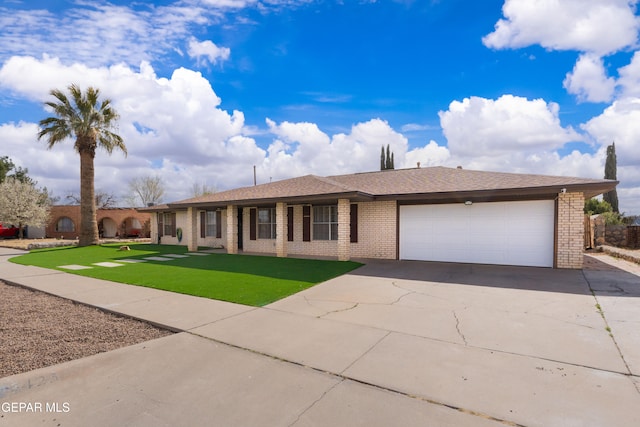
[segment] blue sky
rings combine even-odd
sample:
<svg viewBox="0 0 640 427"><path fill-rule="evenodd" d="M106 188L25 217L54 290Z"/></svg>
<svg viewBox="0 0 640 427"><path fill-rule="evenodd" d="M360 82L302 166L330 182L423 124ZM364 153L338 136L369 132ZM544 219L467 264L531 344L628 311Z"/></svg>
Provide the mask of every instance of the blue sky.
<svg viewBox="0 0 640 427"><path fill-rule="evenodd" d="M58 196L78 191L78 160L71 143L49 151L36 138L37 122L48 115L42 106L51 88L63 88L72 83L97 86L111 99L121 115L119 131L128 147L130 156L98 154L95 187L123 198L128 195L127 182L136 177L160 175L167 189L166 201L189 197L194 184L224 189L252 184L255 164L260 182L307 174L328 175L378 169L380 146L390 144L396 156L396 167L445 165L475 169L602 178L606 146L616 141L621 211L640 215L640 53L636 54L640 24L636 0L361 0L194 0L145 2L41 1L0 0L0 155L7 155Z"/></svg>

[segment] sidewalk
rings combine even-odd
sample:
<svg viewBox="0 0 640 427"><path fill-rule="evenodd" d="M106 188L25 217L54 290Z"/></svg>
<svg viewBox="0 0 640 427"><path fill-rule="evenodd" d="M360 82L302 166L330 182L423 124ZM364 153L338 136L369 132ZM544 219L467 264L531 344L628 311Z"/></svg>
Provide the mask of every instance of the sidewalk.
<svg viewBox="0 0 640 427"><path fill-rule="evenodd" d="M640 425L640 344L633 333L621 336L619 347L610 337L591 288L596 290L614 331L636 320L640 283L638 277L623 270L586 272L565 270L389 261L375 263L265 307L258 308L100 280L7 262L10 255L22 253L0 248L0 279L157 324L179 332L171 336L31 372L0 379L0 402L68 403L69 412L0 413L0 426L105 426L119 425L154 426L229 425L281 426L465 426Z"/></svg>

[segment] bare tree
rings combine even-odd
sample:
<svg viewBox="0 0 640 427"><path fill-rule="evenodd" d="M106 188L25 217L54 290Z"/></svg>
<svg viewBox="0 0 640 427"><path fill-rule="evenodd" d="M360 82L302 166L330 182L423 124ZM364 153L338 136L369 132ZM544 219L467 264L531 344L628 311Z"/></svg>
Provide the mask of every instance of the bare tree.
<svg viewBox="0 0 640 427"><path fill-rule="evenodd" d="M191 193L192 197L198 197L209 194L213 194L217 192L216 186L212 187L208 186L206 183L200 184L196 183L192 185Z"/></svg>
<svg viewBox="0 0 640 427"><path fill-rule="evenodd" d="M23 182L13 177L10 177L0 184L0 221L8 224L12 224L20 228L19 237L23 238L23 227L27 225L38 227L45 225L48 219L49 213L49 202L47 192L39 189L32 184L27 182Z"/></svg>
<svg viewBox="0 0 640 427"><path fill-rule="evenodd" d="M102 209L111 208L116 206L118 201L117 197L113 193L109 193L99 190L95 190L95 204L97 209ZM74 205L81 205L81 200L80 196L76 193L69 193L66 197L67 203Z"/></svg>
<svg viewBox="0 0 640 427"><path fill-rule="evenodd" d="M165 192L164 184L159 176L145 176L143 177L135 178L128 182L130 193L131 193L126 199L131 206L149 206L161 202Z"/></svg>

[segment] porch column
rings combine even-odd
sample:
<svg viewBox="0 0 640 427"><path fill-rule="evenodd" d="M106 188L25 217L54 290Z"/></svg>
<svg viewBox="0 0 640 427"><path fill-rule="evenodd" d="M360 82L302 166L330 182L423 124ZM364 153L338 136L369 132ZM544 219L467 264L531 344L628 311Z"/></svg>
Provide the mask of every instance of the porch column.
<svg viewBox="0 0 640 427"><path fill-rule="evenodd" d="M339 199L337 208L338 212L338 260L342 261L346 261L350 260L350 201L347 199Z"/></svg>
<svg viewBox="0 0 640 427"><path fill-rule="evenodd" d="M160 243L159 236L159 231L158 226L159 220L158 216L162 214L157 212L153 212L150 216L150 233L151 243L153 244Z"/></svg>
<svg viewBox="0 0 640 427"><path fill-rule="evenodd" d="M238 254L238 230L237 215L238 213L237 206L233 205L227 205L227 237L226 241L227 251L228 254Z"/></svg>
<svg viewBox="0 0 640 427"><path fill-rule="evenodd" d="M276 253L277 257L287 257L287 208L286 203L281 202L276 204Z"/></svg>
<svg viewBox="0 0 640 427"><path fill-rule="evenodd" d="M189 207L187 210L187 221L185 229L185 234L188 250L188 251L193 252L197 251L198 247L197 240L198 236L197 227L197 209L193 207Z"/></svg>

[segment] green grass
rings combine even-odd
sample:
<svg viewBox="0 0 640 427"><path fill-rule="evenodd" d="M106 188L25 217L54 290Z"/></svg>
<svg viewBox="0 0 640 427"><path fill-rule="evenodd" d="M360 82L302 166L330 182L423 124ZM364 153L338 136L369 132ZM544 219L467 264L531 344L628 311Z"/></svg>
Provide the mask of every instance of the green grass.
<svg viewBox="0 0 640 427"><path fill-rule="evenodd" d="M165 254L182 254L187 252L187 247L181 246L138 244L128 244L132 251L119 251L119 244L78 248L70 247L36 250L24 255L12 258L12 262L49 268L79 275L176 292L254 306L263 306L359 267L360 263L319 260L242 255L212 254L205 256L191 256L168 261L147 261L143 263L134 263L112 268L94 266L90 269L73 271L58 268L63 265L76 264L89 266L98 262L116 262L120 259L138 259Z"/></svg>

